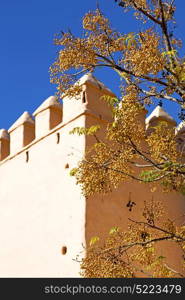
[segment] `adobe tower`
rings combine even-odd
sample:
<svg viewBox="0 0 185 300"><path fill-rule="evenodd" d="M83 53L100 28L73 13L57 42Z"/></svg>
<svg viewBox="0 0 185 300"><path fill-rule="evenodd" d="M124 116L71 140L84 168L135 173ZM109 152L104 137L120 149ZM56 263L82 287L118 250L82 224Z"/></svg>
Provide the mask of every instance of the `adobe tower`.
<svg viewBox="0 0 185 300"><path fill-rule="evenodd" d="M106 102L101 100L102 95L114 96L112 92L100 82L92 74L86 74L80 80L83 90L78 100L72 99L64 99L62 106L54 96L48 97L31 116L28 112L24 112L18 120L12 125L8 131L4 129L0 130L0 256L0 277L79 277L80 265L74 260L78 254L84 255L84 247L91 237L96 235L105 236L112 226L125 227L128 222L128 217L139 219L142 213L143 204L144 200L151 199L151 192L148 186L142 185L135 182L128 182L112 193L106 196L97 195L86 199L81 193L80 187L76 185L74 178L69 176L70 169L77 166L78 161L82 158L86 150L92 142L91 138L85 136L69 135L70 131L75 127L88 127L100 123L102 127L101 133L102 137L107 124L111 119L111 114ZM154 197L161 199L168 208L168 214L174 218L185 212L185 202L182 196L172 193L167 195L156 192ZM173 268L180 268L180 256L178 249L165 245L167 255ZM175 125L175 121L164 112L162 108L158 108L147 120L147 128L162 117ZM136 208L131 212L125 207L130 195L136 203ZM143 114L143 123L145 118Z"/></svg>

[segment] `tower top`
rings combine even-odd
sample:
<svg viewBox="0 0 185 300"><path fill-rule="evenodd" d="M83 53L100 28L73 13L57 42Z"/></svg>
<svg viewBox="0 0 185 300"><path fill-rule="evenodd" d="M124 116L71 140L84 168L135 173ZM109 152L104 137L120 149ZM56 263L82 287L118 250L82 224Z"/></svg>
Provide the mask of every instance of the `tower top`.
<svg viewBox="0 0 185 300"><path fill-rule="evenodd" d="M161 120L163 120L174 125L175 127L176 125L176 121L162 108L159 104L153 111L146 119L145 122L147 127L151 122L152 122L158 119Z"/></svg>
<svg viewBox="0 0 185 300"><path fill-rule="evenodd" d="M179 134L185 131L185 121L183 121L177 126L176 130L176 134Z"/></svg>
<svg viewBox="0 0 185 300"><path fill-rule="evenodd" d="M112 94L114 93L100 81L90 72L85 74L77 81L77 84L81 86L81 85L88 84L88 83L102 90L105 90Z"/></svg>

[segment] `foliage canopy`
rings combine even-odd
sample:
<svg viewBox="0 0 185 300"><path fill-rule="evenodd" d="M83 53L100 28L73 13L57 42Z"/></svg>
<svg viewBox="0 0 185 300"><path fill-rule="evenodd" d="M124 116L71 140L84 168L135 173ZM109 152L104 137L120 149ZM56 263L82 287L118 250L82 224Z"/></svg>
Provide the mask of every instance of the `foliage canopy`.
<svg viewBox="0 0 185 300"><path fill-rule="evenodd" d="M184 59L178 53L182 43L174 36L175 10L175 0L115 0L123 11L133 10L136 18L143 22L143 31L126 34L113 29L109 21L99 9L87 13L83 19L84 36L76 37L70 32L60 34L54 41L60 48L57 59L51 67L51 82L57 85L57 93L60 98L67 96L71 97L81 93L81 88L77 80L82 74L102 67L113 70L121 76L121 99L106 97L101 100L108 102L112 111L113 121L108 124L105 139L101 140L98 136L99 124L90 128L75 128L71 133L86 134L95 136L95 143L86 156L71 173L82 187L83 195L88 196L97 193L107 193L118 187L124 180L133 179L143 183L158 182L162 184L164 190L169 191L173 190L184 193L185 189L185 170L183 145L179 146L178 133L166 122L159 122L150 132L146 131L140 119L145 105L153 103L153 99L159 99L160 105L164 101L171 101L178 104L180 118L184 120L185 98L185 66ZM152 206L148 209L146 203L143 215L145 221L131 221L129 232L113 229L105 244L98 246L98 236L91 241L91 246L86 257L82 263L83 274L87 277L133 277L138 268L142 272L152 270L154 276L171 277L178 273L163 262L165 258L156 256L154 246L155 242L169 239L179 245L184 253L185 232L184 227L176 227L173 221L164 222L158 226L154 220L151 223L151 214L157 218L161 217L159 211L152 212ZM138 265L132 263L137 261ZM133 247L137 248L132 251Z"/></svg>

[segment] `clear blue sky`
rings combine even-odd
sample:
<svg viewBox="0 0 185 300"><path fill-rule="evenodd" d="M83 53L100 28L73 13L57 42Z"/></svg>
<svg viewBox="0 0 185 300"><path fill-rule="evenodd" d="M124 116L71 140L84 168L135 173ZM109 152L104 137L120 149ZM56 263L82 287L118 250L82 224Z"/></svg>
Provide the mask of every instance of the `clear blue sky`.
<svg viewBox="0 0 185 300"><path fill-rule="evenodd" d="M80 35L81 31L81 24L82 16L88 11L96 8L96 0L31 0L27 1L23 0L7 0L0 3L0 23L1 33L0 37L1 41L0 52L0 128L4 128L8 129L25 110L31 113L49 96L55 93L55 86L50 84L48 71L49 67L56 57L56 48L53 43L54 34L63 31L70 29L75 35ZM132 31L138 30L140 25L132 16L132 14L123 14L122 10L114 2L114 0L99 0L99 6L107 16L112 20L113 27L124 33ZM185 21L184 17L185 5L185 1L176 0L177 6L177 11L176 15L178 20L176 32L182 39L185 34ZM97 74L97 77L102 81L116 93L118 92L119 80L117 75L104 71ZM169 113L177 119L177 109L173 104L168 107Z"/></svg>

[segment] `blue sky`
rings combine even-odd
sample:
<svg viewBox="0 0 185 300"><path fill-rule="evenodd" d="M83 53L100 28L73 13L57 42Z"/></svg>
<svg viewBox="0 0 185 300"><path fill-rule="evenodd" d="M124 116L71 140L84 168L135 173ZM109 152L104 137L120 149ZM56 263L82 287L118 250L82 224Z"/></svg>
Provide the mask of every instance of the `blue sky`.
<svg viewBox="0 0 185 300"><path fill-rule="evenodd" d="M81 23L83 15L87 12L96 8L97 0L72 0L68 1L62 0L7 0L0 3L0 26L1 30L0 63L0 128L9 128L24 111L28 111L32 113L46 98L55 93L55 86L50 84L48 71L49 67L55 59L57 50L53 43L54 34L63 31L70 29L75 35L81 35ZM125 15L122 11L114 2L114 0L99 0L99 5L102 10L111 20L113 27L124 33L134 31L141 28L140 23L133 18L131 13ZM96 73L97 77L116 93L118 92L119 82L119 78L117 74L110 73L110 75L107 70ZM185 5L185 1L176 0L177 6L177 24L176 33L182 38L185 34L185 21L184 17ZM165 109L177 120L177 108L173 105L164 105Z"/></svg>

